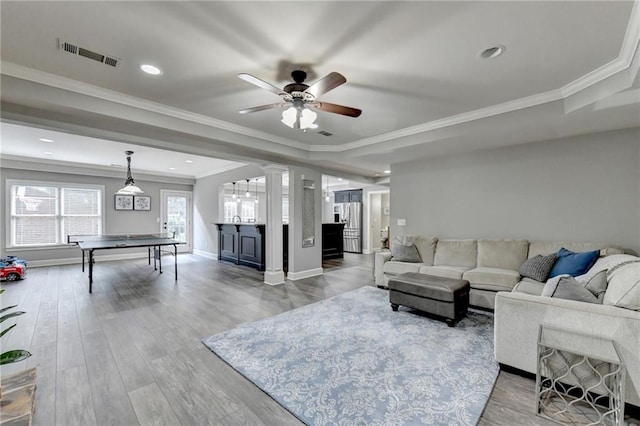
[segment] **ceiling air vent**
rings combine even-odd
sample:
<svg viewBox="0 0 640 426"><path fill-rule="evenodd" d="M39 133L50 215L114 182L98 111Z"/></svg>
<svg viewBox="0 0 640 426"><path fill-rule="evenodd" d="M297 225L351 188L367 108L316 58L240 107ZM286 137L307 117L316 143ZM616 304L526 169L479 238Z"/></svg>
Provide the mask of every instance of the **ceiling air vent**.
<svg viewBox="0 0 640 426"><path fill-rule="evenodd" d="M116 67L119 61L119 59L114 58L76 45L71 43L62 41L63 40L58 39L58 44L59 50L83 57L108 65L112 67Z"/></svg>
<svg viewBox="0 0 640 426"><path fill-rule="evenodd" d="M323 130L320 131L317 132L317 133L324 136L331 136L334 134Z"/></svg>

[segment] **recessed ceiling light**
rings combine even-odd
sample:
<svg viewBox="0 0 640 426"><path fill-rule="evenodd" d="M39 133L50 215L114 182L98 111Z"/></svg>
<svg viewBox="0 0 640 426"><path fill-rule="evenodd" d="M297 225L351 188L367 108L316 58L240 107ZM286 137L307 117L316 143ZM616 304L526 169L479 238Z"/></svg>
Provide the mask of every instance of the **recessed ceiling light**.
<svg viewBox="0 0 640 426"><path fill-rule="evenodd" d="M384 170L385 175L386 174L390 174L392 172L389 170Z"/></svg>
<svg viewBox="0 0 640 426"><path fill-rule="evenodd" d="M160 75L162 74L162 70L155 66L148 64L144 64L140 66L141 70L146 73L152 75Z"/></svg>
<svg viewBox="0 0 640 426"><path fill-rule="evenodd" d="M185 160L186 163L193 163L193 161L191 160Z"/></svg>
<svg viewBox="0 0 640 426"><path fill-rule="evenodd" d="M55 154L53 152L45 151L42 153L45 155L51 156Z"/></svg>
<svg viewBox="0 0 640 426"><path fill-rule="evenodd" d="M44 138L39 138L40 141L48 143L53 143L54 141L55 140Z"/></svg>
<svg viewBox="0 0 640 426"><path fill-rule="evenodd" d="M175 167L169 167L169 170L175 170Z"/></svg>
<svg viewBox="0 0 640 426"><path fill-rule="evenodd" d="M485 59L490 59L498 57L506 51L506 47L502 45L497 45L486 49L480 53L480 56Z"/></svg>
<svg viewBox="0 0 640 426"><path fill-rule="evenodd" d="M343 179L339 177L338 180L338 181L342 181Z"/></svg>

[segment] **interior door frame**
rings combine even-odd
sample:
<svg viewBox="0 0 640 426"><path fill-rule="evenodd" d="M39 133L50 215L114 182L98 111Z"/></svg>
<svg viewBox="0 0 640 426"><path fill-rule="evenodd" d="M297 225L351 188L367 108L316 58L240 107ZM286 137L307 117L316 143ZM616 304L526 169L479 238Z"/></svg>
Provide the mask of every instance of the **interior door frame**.
<svg viewBox="0 0 640 426"><path fill-rule="evenodd" d="M193 191L188 191L180 190L160 189L160 221L159 226L161 234L164 230L164 224L166 221L166 215L167 215L165 198L170 195L187 196L187 244L183 245L177 245L179 252L187 252L192 253L193 251Z"/></svg>
<svg viewBox="0 0 640 426"><path fill-rule="evenodd" d="M385 189L383 190L379 190L371 191L366 194L367 208L363 215L366 219L367 237L368 235L367 248L363 247L363 254L369 254L373 253L373 239L380 237L378 236L372 235L373 230L371 226L372 216L372 196L376 194L382 195L383 194L390 194L390 189ZM364 228L364 222L362 227ZM365 220L363 217L363 222Z"/></svg>

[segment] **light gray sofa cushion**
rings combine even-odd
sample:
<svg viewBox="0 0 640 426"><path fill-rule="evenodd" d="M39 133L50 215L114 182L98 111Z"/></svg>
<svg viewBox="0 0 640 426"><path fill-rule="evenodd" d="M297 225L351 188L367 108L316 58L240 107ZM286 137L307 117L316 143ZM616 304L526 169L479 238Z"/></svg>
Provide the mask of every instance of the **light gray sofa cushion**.
<svg viewBox="0 0 640 426"><path fill-rule="evenodd" d="M541 282L525 277L514 287L512 291L516 292L520 292L537 296L541 296L545 283Z"/></svg>
<svg viewBox="0 0 640 426"><path fill-rule="evenodd" d="M442 266L424 266L420 267L419 272L421 273L439 277L452 278L457 279L461 279L465 271L466 271L470 268L465 267L455 266L448 266L444 265Z"/></svg>
<svg viewBox="0 0 640 426"><path fill-rule="evenodd" d="M401 262L392 260L385 263L383 269L385 274L396 275L407 272L419 272L419 269L424 265L421 263L417 263Z"/></svg>
<svg viewBox="0 0 640 426"><path fill-rule="evenodd" d="M436 246L436 250L434 258L434 266L448 266L465 267L469 269L476 267L477 257L477 240L465 240L439 239Z"/></svg>
<svg viewBox="0 0 640 426"><path fill-rule="evenodd" d="M582 252L600 249L601 251L601 256L617 254L621 254L625 251L619 247L613 246L609 244L595 243L560 242L552 242L530 241L529 248L528 258L531 258L537 255L547 255L552 253L556 253L563 247L574 252Z"/></svg>
<svg viewBox="0 0 640 426"><path fill-rule="evenodd" d="M418 251L422 261L426 265L433 266L435 252L438 239L434 237L419 236L414 239L414 243Z"/></svg>
<svg viewBox="0 0 640 426"><path fill-rule="evenodd" d="M463 279L468 280L472 288L496 291L511 291L520 280L520 276L518 272L513 270L507 269L483 267L478 267L467 271L463 275Z"/></svg>
<svg viewBox="0 0 640 426"><path fill-rule="evenodd" d="M477 240L477 266L504 269L517 271L522 264L527 258L529 244L527 240Z"/></svg>
<svg viewBox="0 0 640 426"><path fill-rule="evenodd" d="M421 263L422 261L417 248L412 239L405 242L397 237L392 240L391 246L392 260L396 261L405 262Z"/></svg>
<svg viewBox="0 0 640 426"><path fill-rule="evenodd" d="M581 283L571 276L559 276L558 279L551 279L547 281L543 290L542 297L552 297L577 301L591 303L599 303L597 298Z"/></svg>

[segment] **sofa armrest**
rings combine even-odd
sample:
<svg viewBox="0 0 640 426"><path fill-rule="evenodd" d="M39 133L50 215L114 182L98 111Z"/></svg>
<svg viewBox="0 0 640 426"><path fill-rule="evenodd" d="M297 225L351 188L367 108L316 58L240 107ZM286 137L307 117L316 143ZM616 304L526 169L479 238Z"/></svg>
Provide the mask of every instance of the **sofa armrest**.
<svg viewBox="0 0 640 426"><path fill-rule="evenodd" d="M386 262L390 260L392 256L390 252L386 251L384 252L375 252L374 261L374 280L376 285L380 286L384 286L384 273L383 269Z"/></svg>
<svg viewBox="0 0 640 426"><path fill-rule="evenodd" d="M640 353L637 348L640 347L640 312L611 306L538 296L516 292L500 292L496 294L495 305L494 347L496 361L535 374L537 363L537 343L539 328L542 324L579 333L613 340L627 369L626 388L626 401L640 406Z"/></svg>

